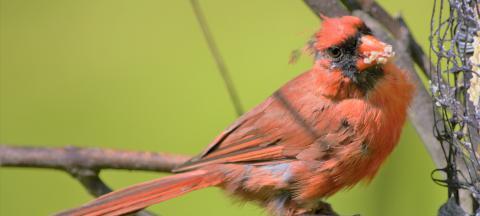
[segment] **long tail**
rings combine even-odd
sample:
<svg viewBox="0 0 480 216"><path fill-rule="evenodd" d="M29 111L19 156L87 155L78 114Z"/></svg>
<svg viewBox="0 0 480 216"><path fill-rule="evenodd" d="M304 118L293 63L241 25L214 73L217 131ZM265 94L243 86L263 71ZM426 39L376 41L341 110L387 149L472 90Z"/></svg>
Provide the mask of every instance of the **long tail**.
<svg viewBox="0 0 480 216"><path fill-rule="evenodd" d="M221 176L215 175L209 175L209 172L204 170L195 170L158 179L136 185L117 191L102 196L80 207L68 210L57 214L57 216L67 216L87 215L91 216L100 215L107 215L111 216L131 213L157 203L170 199L195 190L220 184L222 180Z"/></svg>

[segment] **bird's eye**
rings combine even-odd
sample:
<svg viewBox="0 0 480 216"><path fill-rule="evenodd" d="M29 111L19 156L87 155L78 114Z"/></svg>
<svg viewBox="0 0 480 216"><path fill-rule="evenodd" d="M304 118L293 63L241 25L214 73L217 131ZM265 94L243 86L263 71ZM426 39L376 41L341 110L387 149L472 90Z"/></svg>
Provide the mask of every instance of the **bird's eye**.
<svg viewBox="0 0 480 216"><path fill-rule="evenodd" d="M327 49L327 53L331 58L336 59L340 58L342 55L343 54L341 49L338 47L331 47Z"/></svg>

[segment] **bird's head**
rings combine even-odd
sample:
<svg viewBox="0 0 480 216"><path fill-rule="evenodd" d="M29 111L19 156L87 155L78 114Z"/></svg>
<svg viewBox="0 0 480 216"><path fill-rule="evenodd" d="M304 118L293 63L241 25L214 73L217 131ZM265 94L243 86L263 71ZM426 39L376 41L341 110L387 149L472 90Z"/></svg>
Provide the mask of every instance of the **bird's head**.
<svg viewBox="0 0 480 216"><path fill-rule="evenodd" d="M373 35L371 31L360 18L352 16L346 16L338 18L332 18L324 17L324 21L321 28L316 34L310 48L315 54L317 63L330 71L335 72L347 79L361 90L366 91L374 87L375 83L384 75L383 66L389 62L394 54L392 46L382 42Z"/></svg>

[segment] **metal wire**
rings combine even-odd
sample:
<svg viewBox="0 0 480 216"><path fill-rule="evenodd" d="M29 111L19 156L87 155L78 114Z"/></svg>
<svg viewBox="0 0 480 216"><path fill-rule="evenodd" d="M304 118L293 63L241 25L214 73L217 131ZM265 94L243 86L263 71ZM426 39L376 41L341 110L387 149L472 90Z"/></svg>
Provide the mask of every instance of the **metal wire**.
<svg viewBox="0 0 480 216"><path fill-rule="evenodd" d="M479 0L434 0L434 6L431 19L430 50L430 57L433 63L430 79L430 87L434 103L435 123L434 132L442 147L447 164L443 169L435 170L432 174L440 171L446 173L446 179L433 178L435 182L448 187L448 195L453 198L459 203L459 189L469 190L476 204L473 208L476 215L480 215L480 210L477 206L480 202L480 169L478 148L480 140L480 105L478 95L479 83L475 80L480 80L479 64L480 48L480 19Z"/></svg>

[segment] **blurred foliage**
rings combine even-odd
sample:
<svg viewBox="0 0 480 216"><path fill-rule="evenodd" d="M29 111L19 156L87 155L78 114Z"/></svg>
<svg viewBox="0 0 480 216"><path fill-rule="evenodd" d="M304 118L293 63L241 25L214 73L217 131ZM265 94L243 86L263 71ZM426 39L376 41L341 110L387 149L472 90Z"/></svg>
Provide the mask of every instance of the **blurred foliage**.
<svg viewBox="0 0 480 216"><path fill-rule="evenodd" d="M74 1L56 0L0 0L0 143L16 145L54 146L74 145L194 154L200 151L224 128L236 118L232 105L194 16L189 1L119 0ZM291 51L302 47L309 37L319 26L319 21L301 1L277 0L216 1L212 0L200 0L201 5L245 106L251 108L288 80L309 68L312 60L305 56L295 65L287 64ZM446 195L445 190L431 182L430 173L434 166L413 128L407 124L400 144L378 175L368 187L361 184L353 189L338 194L328 199L337 211L345 215L360 214L370 216L434 215ZM1 168L0 173L0 215L45 215L86 202L91 198L77 182L65 173L59 171L21 168ZM202 190L149 208L164 215L264 215L264 211L252 204L238 205L216 188ZM426 48L431 1L385 1L380 2L391 12L402 11L417 38ZM101 175L112 187L117 188L160 176L162 174L106 170Z"/></svg>

